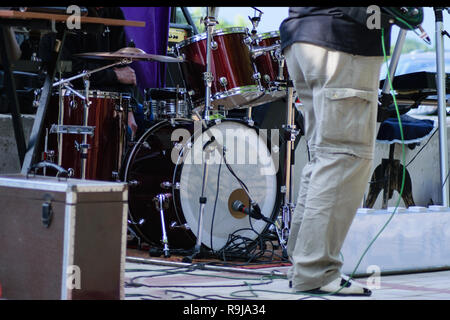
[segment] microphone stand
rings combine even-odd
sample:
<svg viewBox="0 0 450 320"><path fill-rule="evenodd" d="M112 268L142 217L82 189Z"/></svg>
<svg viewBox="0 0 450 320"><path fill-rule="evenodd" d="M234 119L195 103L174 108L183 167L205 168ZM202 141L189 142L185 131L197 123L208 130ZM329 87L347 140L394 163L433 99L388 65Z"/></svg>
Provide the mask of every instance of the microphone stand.
<svg viewBox="0 0 450 320"><path fill-rule="evenodd" d="M287 242L289 237L291 217L295 208L295 203L293 202L294 184L291 182L294 174L295 158L295 141L299 132L296 127L294 113L293 94L294 90L292 81L289 78L285 80L286 86L287 99L286 104L286 125L283 125L285 131L286 143L285 166L285 184L281 189L284 194L283 203L281 207L281 216L279 222L275 224L276 231L278 236L278 240L282 249L283 257L287 258ZM280 68L280 79L282 79L283 68L281 63Z"/></svg>
<svg viewBox="0 0 450 320"><path fill-rule="evenodd" d="M443 38L445 33L443 29L443 13L444 7L434 7L435 17L436 54L436 62L437 70L436 81L438 97L438 117L439 129L440 163L440 167L442 191L442 196L443 206L449 207L449 184L446 177L447 177L449 170L448 160L447 131L447 127L446 94L446 84L445 80L446 76L445 72L444 49L444 43Z"/></svg>
<svg viewBox="0 0 450 320"><path fill-rule="evenodd" d="M202 20L205 25L207 37L206 42L206 71L203 75L206 89L205 92L205 108L203 118L208 121L210 117L211 103L211 90L212 82L214 79L213 75L211 71L212 42L213 40L212 35L214 26L218 23L215 18L212 14L215 10L211 7L207 7L207 12L206 17Z"/></svg>
<svg viewBox="0 0 450 320"><path fill-rule="evenodd" d="M214 79L211 70L212 40L213 27L218 23L213 15L215 11L212 7L207 7L206 17L202 21L205 25L207 37L206 40L206 71L203 75L205 84L205 105L203 118L198 113L198 111L193 110L197 114L198 118L202 123L204 128L208 129L204 121L209 121L210 117L211 101L211 87L213 79ZM207 200L205 196L205 188L207 180L208 170L209 150L207 150L203 171L202 186L202 192L199 199L200 207L197 236L196 243L194 247L192 255L184 257L182 261L185 262L191 263L194 258L201 256L202 232L204 210ZM216 139L211 135L211 142ZM208 146L204 145L204 150Z"/></svg>
<svg viewBox="0 0 450 320"><path fill-rule="evenodd" d="M201 195L199 199L200 207L196 244L194 247L192 255L184 257L181 261L188 263L192 263L193 259L202 257L202 230L204 210L207 200L207 199L204 195L207 180L208 172L208 162L210 155L216 146L220 150L222 150L221 155L227 165L225 155L226 148L217 141L215 137L207 130L208 128L205 120L201 118L198 110L193 110L193 111L201 122L203 127L206 131L205 132L209 135L210 139L203 147L203 150L206 150L206 154L203 171L202 190ZM233 176L237 179L242 188L250 200L252 208L256 208L262 216L259 207L253 199L246 187L242 185L241 181L235 176L234 172L231 172Z"/></svg>

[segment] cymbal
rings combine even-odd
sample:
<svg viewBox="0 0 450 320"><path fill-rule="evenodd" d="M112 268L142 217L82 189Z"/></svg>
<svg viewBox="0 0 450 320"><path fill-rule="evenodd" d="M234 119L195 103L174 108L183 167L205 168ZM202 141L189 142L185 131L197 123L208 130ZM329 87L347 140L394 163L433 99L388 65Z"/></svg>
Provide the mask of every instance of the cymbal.
<svg viewBox="0 0 450 320"><path fill-rule="evenodd" d="M162 55L148 54L143 50L138 48L132 47L126 47L113 52L92 52L76 54L74 56L91 59L117 60L125 59L129 59L137 61L155 61L169 63L177 63L185 61L181 58L176 58Z"/></svg>

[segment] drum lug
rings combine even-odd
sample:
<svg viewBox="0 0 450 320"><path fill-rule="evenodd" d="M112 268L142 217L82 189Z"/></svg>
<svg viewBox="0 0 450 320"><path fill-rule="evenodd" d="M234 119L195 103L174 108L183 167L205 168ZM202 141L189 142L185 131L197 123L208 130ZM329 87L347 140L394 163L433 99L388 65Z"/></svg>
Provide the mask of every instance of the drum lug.
<svg viewBox="0 0 450 320"><path fill-rule="evenodd" d="M55 156L56 154L54 150L49 150L42 152L42 155L43 161L47 161L53 163L55 163Z"/></svg>
<svg viewBox="0 0 450 320"><path fill-rule="evenodd" d="M118 172L117 171L113 171L111 176L113 180L114 182L114 180L118 182L120 181Z"/></svg>
<svg viewBox="0 0 450 320"><path fill-rule="evenodd" d="M220 83L224 88L226 91L226 86L228 85L228 81L226 77L220 77L219 81Z"/></svg>
<svg viewBox="0 0 450 320"><path fill-rule="evenodd" d="M67 176L69 177L69 178L74 176L75 172L73 168L69 168L68 170L67 168L68 174Z"/></svg>
<svg viewBox="0 0 450 320"><path fill-rule="evenodd" d="M116 104L114 109L116 110L114 111L123 112L123 108L121 104Z"/></svg>
<svg viewBox="0 0 450 320"><path fill-rule="evenodd" d="M253 39L251 37L247 37L243 39L244 44L248 46L252 45Z"/></svg>
<svg viewBox="0 0 450 320"><path fill-rule="evenodd" d="M258 72L257 72L253 74L253 79L257 81L259 81L261 78L261 74Z"/></svg>
<svg viewBox="0 0 450 320"><path fill-rule="evenodd" d="M131 187L136 187L140 185L140 182L136 180L130 180L132 181L128 181L128 185Z"/></svg>
<svg viewBox="0 0 450 320"><path fill-rule="evenodd" d="M218 48L218 43L216 41L212 40L211 43L211 49L213 50L217 50Z"/></svg>
<svg viewBox="0 0 450 320"><path fill-rule="evenodd" d="M168 181L165 181L161 183L160 186L163 189L171 189L173 184L172 183Z"/></svg>
<svg viewBox="0 0 450 320"><path fill-rule="evenodd" d="M213 74L210 72L204 72L203 75L204 81L208 84L206 85L211 86L212 83L214 79Z"/></svg>
<svg viewBox="0 0 450 320"><path fill-rule="evenodd" d="M39 102L41 95L41 91L43 90L39 89L35 89L34 92L33 106L33 107L37 108L39 106Z"/></svg>

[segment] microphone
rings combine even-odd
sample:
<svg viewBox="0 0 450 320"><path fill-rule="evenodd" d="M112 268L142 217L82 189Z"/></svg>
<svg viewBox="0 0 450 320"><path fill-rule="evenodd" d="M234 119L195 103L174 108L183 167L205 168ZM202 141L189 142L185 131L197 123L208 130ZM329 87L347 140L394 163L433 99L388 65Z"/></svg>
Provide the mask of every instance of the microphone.
<svg viewBox="0 0 450 320"><path fill-rule="evenodd" d="M254 206L253 204L251 208L246 207L241 201L237 200L235 200L232 204L232 208L233 210L238 211L250 216L251 217L258 220L262 220L268 223L273 224L273 222L269 219L262 215L259 207L256 203Z"/></svg>
<svg viewBox="0 0 450 320"><path fill-rule="evenodd" d="M431 40L427 33L420 24L418 27L421 33L421 35L419 37L423 40L428 44L431 44Z"/></svg>
<svg viewBox="0 0 450 320"><path fill-rule="evenodd" d="M203 150L205 150L209 145L215 141L215 136L211 136L209 141L207 141L203 147Z"/></svg>

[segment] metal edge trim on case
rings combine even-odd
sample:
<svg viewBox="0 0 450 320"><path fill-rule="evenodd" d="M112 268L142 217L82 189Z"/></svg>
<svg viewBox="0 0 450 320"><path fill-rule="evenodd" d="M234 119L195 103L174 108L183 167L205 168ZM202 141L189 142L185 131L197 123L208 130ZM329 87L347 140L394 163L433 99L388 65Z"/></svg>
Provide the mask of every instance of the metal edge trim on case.
<svg viewBox="0 0 450 320"><path fill-rule="evenodd" d="M128 214L128 188L126 187L123 192L123 200L124 202L123 206L122 219L122 236L121 251L120 274L120 300L125 300L125 269L126 259L127 237L127 232L128 220L127 222Z"/></svg>
<svg viewBox="0 0 450 320"><path fill-rule="evenodd" d="M21 179L4 177L0 177L0 186L15 187L30 189L64 192L70 192L73 190L80 192L122 192L126 185L125 183L101 181L89 180L79 180L75 181L71 179L57 180L41 181L26 179Z"/></svg>
<svg viewBox="0 0 450 320"><path fill-rule="evenodd" d="M76 203L76 192L68 192L66 195L64 230L64 244L63 255L62 272L61 295L61 300L72 300L72 293L67 286L68 276L68 267L74 263L74 250L75 216L75 206L68 203Z"/></svg>

